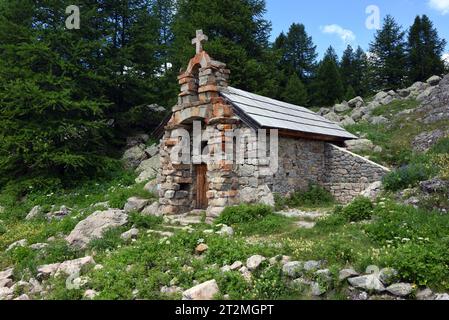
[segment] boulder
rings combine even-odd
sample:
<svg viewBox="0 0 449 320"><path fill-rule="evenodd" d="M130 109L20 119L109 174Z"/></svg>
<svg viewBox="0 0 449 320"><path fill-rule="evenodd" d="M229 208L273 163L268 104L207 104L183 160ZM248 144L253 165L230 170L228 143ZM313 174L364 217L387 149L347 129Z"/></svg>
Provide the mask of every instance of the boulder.
<svg viewBox="0 0 449 320"><path fill-rule="evenodd" d="M209 247L208 246L207 244L202 243L198 245L195 249L195 253L199 255L200 255L207 251Z"/></svg>
<svg viewBox="0 0 449 320"><path fill-rule="evenodd" d="M419 300L434 300L434 295L431 289L427 288L420 290L416 293L416 299Z"/></svg>
<svg viewBox="0 0 449 320"><path fill-rule="evenodd" d="M448 301L449 299L449 294L445 293L441 294L436 294L435 297L434 301L435 300L444 301Z"/></svg>
<svg viewBox="0 0 449 320"><path fill-rule="evenodd" d="M441 192L446 192L449 188L449 181L440 179L441 178L433 178L433 179L421 182L420 183L420 189L424 192L429 194Z"/></svg>
<svg viewBox="0 0 449 320"><path fill-rule="evenodd" d="M34 206L27 215L25 219L26 220L28 221L34 219L38 217L42 214L42 207L38 205L36 206Z"/></svg>
<svg viewBox="0 0 449 320"><path fill-rule="evenodd" d="M155 156L159 153L160 145L154 144L145 149L145 151L150 158Z"/></svg>
<svg viewBox="0 0 449 320"><path fill-rule="evenodd" d="M40 275L45 278L51 276L58 276L62 274L69 275L73 275L81 273L82 268L91 265L95 265L94 259L90 255L85 257L73 260L66 261L61 263L57 263L39 266L37 270Z"/></svg>
<svg viewBox="0 0 449 320"><path fill-rule="evenodd" d="M322 263L324 262L320 261L311 260L304 263L304 270L306 271L310 271L319 269L324 264Z"/></svg>
<svg viewBox="0 0 449 320"><path fill-rule="evenodd" d="M14 299L14 300L19 301L25 301L30 300L30 297L26 294L21 294L20 296Z"/></svg>
<svg viewBox="0 0 449 320"><path fill-rule="evenodd" d="M148 181L153 179L157 176L160 166L161 166L159 154L149 159L143 160L137 168L136 171L139 175L135 180L136 183L140 183Z"/></svg>
<svg viewBox="0 0 449 320"><path fill-rule="evenodd" d="M350 108L360 108L364 106L365 104L365 103L362 97L359 96L349 101L348 104Z"/></svg>
<svg viewBox="0 0 449 320"><path fill-rule="evenodd" d="M357 121L361 119L362 119L362 118L364 114L363 110L361 109L363 108L356 108L351 114L351 118L355 121Z"/></svg>
<svg viewBox="0 0 449 320"><path fill-rule="evenodd" d="M342 269L339 273L339 280L342 281L346 280L346 279L354 277L359 276L359 272L358 274L353 268L348 268L346 269Z"/></svg>
<svg viewBox="0 0 449 320"><path fill-rule="evenodd" d="M211 280L206 282L205 282L189 289L183 292L183 300L211 300L213 299L215 295L219 293L219 289L216 280Z"/></svg>
<svg viewBox="0 0 449 320"><path fill-rule="evenodd" d="M379 92L375 95L375 96L373 100L374 101L375 101L379 102L383 100L387 97L388 97L388 93L387 93L383 91Z"/></svg>
<svg viewBox="0 0 449 320"><path fill-rule="evenodd" d="M52 219L60 220L71 214L72 210L64 205L61 205L58 211L53 211L55 210L50 211L46 216L48 220L54 220Z"/></svg>
<svg viewBox="0 0 449 320"><path fill-rule="evenodd" d="M299 261L291 261L293 262L288 262L284 264L282 270L283 274L291 278L296 278L300 276L303 272L304 268L304 263Z"/></svg>
<svg viewBox="0 0 449 320"><path fill-rule="evenodd" d="M6 287L10 288L13 284L13 280L8 278L4 279L0 279L0 288Z"/></svg>
<svg viewBox="0 0 449 320"><path fill-rule="evenodd" d="M410 295L413 291L413 288L411 284L407 283L397 283L389 286L386 290L388 292L393 295L400 297L406 297Z"/></svg>
<svg viewBox="0 0 449 320"><path fill-rule="evenodd" d="M122 160L124 164L124 166L128 169L133 169L133 170L137 168L143 160L147 159L148 157L147 153L145 152L146 146L143 144L138 144L125 151L124 155L122 156Z"/></svg>
<svg viewBox="0 0 449 320"><path fill-rule="evenodd" d="M417 101L422 102L426 100L432 94L435 89L435 87L429 87L417 95L416 100L419 100Z"/></svg>
<svg viewBox="0 0 449 320"><path fill-rule="evenodd" d="M215 233L222 236L233 236L234 234L234 230L233 228L226 225L223 225L220 230Z"/></svg>
<svg viewBox="0 0 449 320"><path fill-rule="evenodd" d="M411 91L410 88L405 88L407 89L400 89L397 91L398 95L402 98L406 98L410 95Z"/></svg>
<svg viewBox="0 0 449 320"><path fill-rule="evenodd" d="M84 292L83 297L86 299L92 300L98 296L100 294L96 291L91 289L89 289Z"/></svg>
<svg viewBox="0 0 449 320"><path fill-rule="evenodd" d="M128 231L121 234L120 238L123 240L128 241L132 239L136 239L138 237L139 233L139 229L135 228L133 228Z"/></svg>
<svg viewBox="0 0 449 320"><path fill-rule="evenodd" d="M21 240L19 240L9 245L7 249L6 248L6 252L8 252L16 248L21 247L26 247L28 243L26 238Z"/></svg>
<svg viewBox="0 0 449 320"><path fill-rule="evenodd" d="M367 291L372 292L381 292L385 291L385 287L384 286L376 274L369 274L371 275L367 275L351 278L349 278L348 281L353 287Z"/></svg>
<svg viewBox="0 0 449 320"><path fill-rule="evenodd" d="M320 108L320 110L318 112L319 115L323 116L329 113L330 111L330 109L328 108Z"/></svg>
<svg viewBox="0 0 449 320"><path fill-rule="evenodd" d="M370 121L373 125L379 125L386 124L390 121L388 119L382 116L374 116L376 117L372 117Z"/></svg>
<svg viewBox="0 0 449 320"><path fill-rule="evenodd" d="M159 191L159 186L157 180L158 179L154 179L145 184L144 189L146 191L151 193L155 195L158 195Z"/></svg>
<svg viewBox="0 0 449 320"><path fill-rule="evenodd" d="M266 258L260 255L254 255L247 259L246 265L249 270L249 271L253 271L257 269L261 264L262 262L266 260Z"/></svg>
<svg viewBox="0 0 449 320"><path fill-rule="evenodd" d="M132 197L128 199L126 205L125 203L124 209L125 213L135 212L139 212L141 211L149 204L150 200L146 199L143 199L135 197Z"/></svg>
<svg viewBox="0 0 449 320"><path fill-rule="evenodd" d="M0 279L12 279L14 273L14 269L12 268L10 268L1 272L0 273Z"/></svg>
<svg viewBox="0 0 449 320"><path fill-rule="evenodd" d="M3 300L11 300L13 298L13 294L14 294L13 290L7 287L3 287L2 289L0 286L0 301Z"/></svg>
<svg viewBox="0 0 449 320"><path fill-rule="evenodd" d="M48 247L49 246L48 243L37 243L30 245L30 248L34 250L42 250Z"/></svg>
<svg viewBox="0 0 449 320"><path fill-rule="evenodd" d="M373 183L370 186L359 194L362 196L370 199L373 201L379 196L382 191L382 183L381 181L377 181Z"/></svg>
<svg viewBox="0 0 449 320"><path fill-rule="evenodd" d="M339 113L343 113L351 109L348 105L347 103L343 103L341 104L336 104L333 108L334 112Z"/></svg>
<svg viewBox="0 0 449 320"><path fill-rule="evenodd" d="M324 114L324 118L330 121L337 123L340 121L340 116L336 114L336 113L332 111L333 112L330 112L325 115Z"/></svg>
<svg viewBox="0 0 449 320"><path fill-rule="evenodd" d="M241 261L237 261L235 262L230 266L230 270L234 271L237 270L241 269L243 267L243 263Z"/></svg>
<svg viewBox="0 0 449 320"><path fill-rule="evenodd" d="M85 249L90 241L96 238L102 238L105 231L109 229L119 227L125 225L128 220L128 216L123 210L111 209L106 211L97 211L77 224L73 231L66 237L66 241L71 245L81 249Z"/></svg>
<svg viewBox="0 0 449 320"><path fill-rule="evenodd" d="M374 146L374 145L371 140L365 139L359 139L355 140L349 140L345 142L346 146L349 151L356 152L368 152L373 150Z"/></svg>
<svg viewBox="0 0 449 320"><path fill-rule="evenodd" d="M157 201L147 206L142 210L141 214L147 216L161 216L162 214L159 209L160 209L160 205L158 201Z"/></svg>
<svg viewBox="0 0 449 320"><path fill-rule="evenodd" d="M398 276L398 272L395 269L391 268L382 268L384 269L380 270L378 277L383 284L387 286L390 285L395 282Z"/></svg>
<svg viewBox="0 0 449 320"><path fill-rule="evenodd" d="M338 124L343 127L345 127L347 126L354 125L356 122L353 120L354 119L348 116L345 116L343 120Z"/></svg>
<svg viewBox="0 0 449 320"><path fill-rule="evenodd" d="M433 76L428 79L427 79L426 83L432 86L435 86L439 84L439 82L443 79L440 77L435 75Z"/></svg>
<svg viewBox="0 0 449 320"><path fill-rule="evenodd" d="M431 86L427 83L419 82L415 82L415 83L407 89L410 90L410 97L415 98L424 91Z"/></svg>
<svg viewBox="0 0 449 320"><path fill-rule="evenodd" d="M324 287L317 282L312 282L310 286L311 291L311 295L317 297L324 295L327 291Z"/></svg>
<svg viewBox="0 0 449 320"><path fill-rule="evenodd" d="M419 152L425 152L432 148L441 139L445 137L449 137L449 130L436 129L436 130L421 133L415 137L412 143L412 147L414 151Z"/></svg>

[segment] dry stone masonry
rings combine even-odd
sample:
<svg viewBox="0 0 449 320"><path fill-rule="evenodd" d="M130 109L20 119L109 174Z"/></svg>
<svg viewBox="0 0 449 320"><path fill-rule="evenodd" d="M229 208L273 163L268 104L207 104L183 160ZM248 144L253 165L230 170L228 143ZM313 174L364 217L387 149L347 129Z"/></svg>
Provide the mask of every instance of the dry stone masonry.
<svg viewBox="0 0 449 320"><path fill-rule="evenodd" d="M173 107L171 118L166 122L161 140L159 153L161 166L158 173L157 188L160 199L157 208L160 215L177 215L186 213L196 209L206 210L209 217L217 217L226 207L241 203L264 203L270 205L274 204L273 192L285 195L292 191L305 189L310 184L318 184L327 188L341 201L348 202L372 183L381 179L388 170L354 154L342 150L330 144L323 138L279 134L278 170L274 175L270 168L270 158L254 160L247 156L244 163L230 163L225 160L200 162L189 148L193 141L194 126L199 120L203 131L201 148L203 155L211 159L218 153L226 152L226 142L232 142L236 147L239 142L233 140L227 133L236 129L249 132L253 130L234 106L219 93L228 91L228 81L230 73L225 64L214 60L202 49L201 41L207 39L198 31L197 38L193 41L197 46L197 54L190 61L187 68L178 78L181 90L177 104ZM256 136L250 134L233 156L249 155L255 153L258 145ZM361 108L364 102L360 97L348 102L348 108ZM179 154L187 149L187 159L174 159L172 154ZM192 141L184 141L185 131ZM267 149L267 155L272 153Z"/></svg>

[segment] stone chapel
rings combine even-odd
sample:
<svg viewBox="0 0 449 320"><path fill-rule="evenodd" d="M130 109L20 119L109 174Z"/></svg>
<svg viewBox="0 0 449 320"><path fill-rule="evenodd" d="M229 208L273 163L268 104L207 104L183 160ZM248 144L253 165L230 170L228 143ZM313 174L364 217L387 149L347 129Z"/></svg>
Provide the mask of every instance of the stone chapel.
<svg viewBox="0 0 449 320"><path fill-rule="evenodd" d="M234 88L227 84L231 73L224 63L213 60L202 48L202 42L208 39L200 29L192 43L196 45L196 54L189 62L186 70L178 76L180 91L178 102L172 109L171 113L155 132L161 138L160 151L160 167L158 177L159 200L160 212L166 215L183 214L197 209L206 211L208 217L217 217L225 207L243 203L259 203L274 204L273 194L278 193L285 196L292 191L305 189L311 184L319 185L330 191L339 202L347 203L357 196L371 184L379 180L390 170L343 148L344 141L358 138L330 121L305 108L272 99ZM271 158L239 163L230 163L225 160L205 163L172 161L171 153L182 144L186 143L178 134L179 129L193 134L193 125L200 122L203 130L209 133L201 142L201 148L211 155L218 151L224 151L225 142L233 141L226 133L238 129L254 132L260 129L276 129L278 137L277 172L269 171ZM245 154L255 151L257 142L254 135L247 138L243 149Z"/></svg>

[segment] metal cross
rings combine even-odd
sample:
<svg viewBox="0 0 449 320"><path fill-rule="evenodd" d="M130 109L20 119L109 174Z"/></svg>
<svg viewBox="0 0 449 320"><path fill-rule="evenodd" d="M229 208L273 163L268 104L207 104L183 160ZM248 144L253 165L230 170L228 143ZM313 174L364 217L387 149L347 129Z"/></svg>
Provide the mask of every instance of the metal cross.
<svg viewBox="0 0 449 320"><path fill-rule="evenodd" d="M202 30L197 30L196 33L196 38L192 39L192 44L195 44L196 46L196 54L197 54L203 51L202 44L203 41L207 41L208 39L209 38L205 35L204 35Z"/></svg>

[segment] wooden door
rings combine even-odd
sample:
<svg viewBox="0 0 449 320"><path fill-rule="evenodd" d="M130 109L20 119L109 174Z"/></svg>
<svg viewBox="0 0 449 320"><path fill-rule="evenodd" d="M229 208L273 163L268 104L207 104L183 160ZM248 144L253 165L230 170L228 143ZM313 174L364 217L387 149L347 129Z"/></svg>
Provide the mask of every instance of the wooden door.
<svg viewBox="0 0 449 320"><path fill-rule="evenodd" d="M197 188L196 203L197 208L195 209L207 209L208 205L208 200L206 194L208 190L207 173L207 166L206 164L196 165L196 184Z"/></svg>

